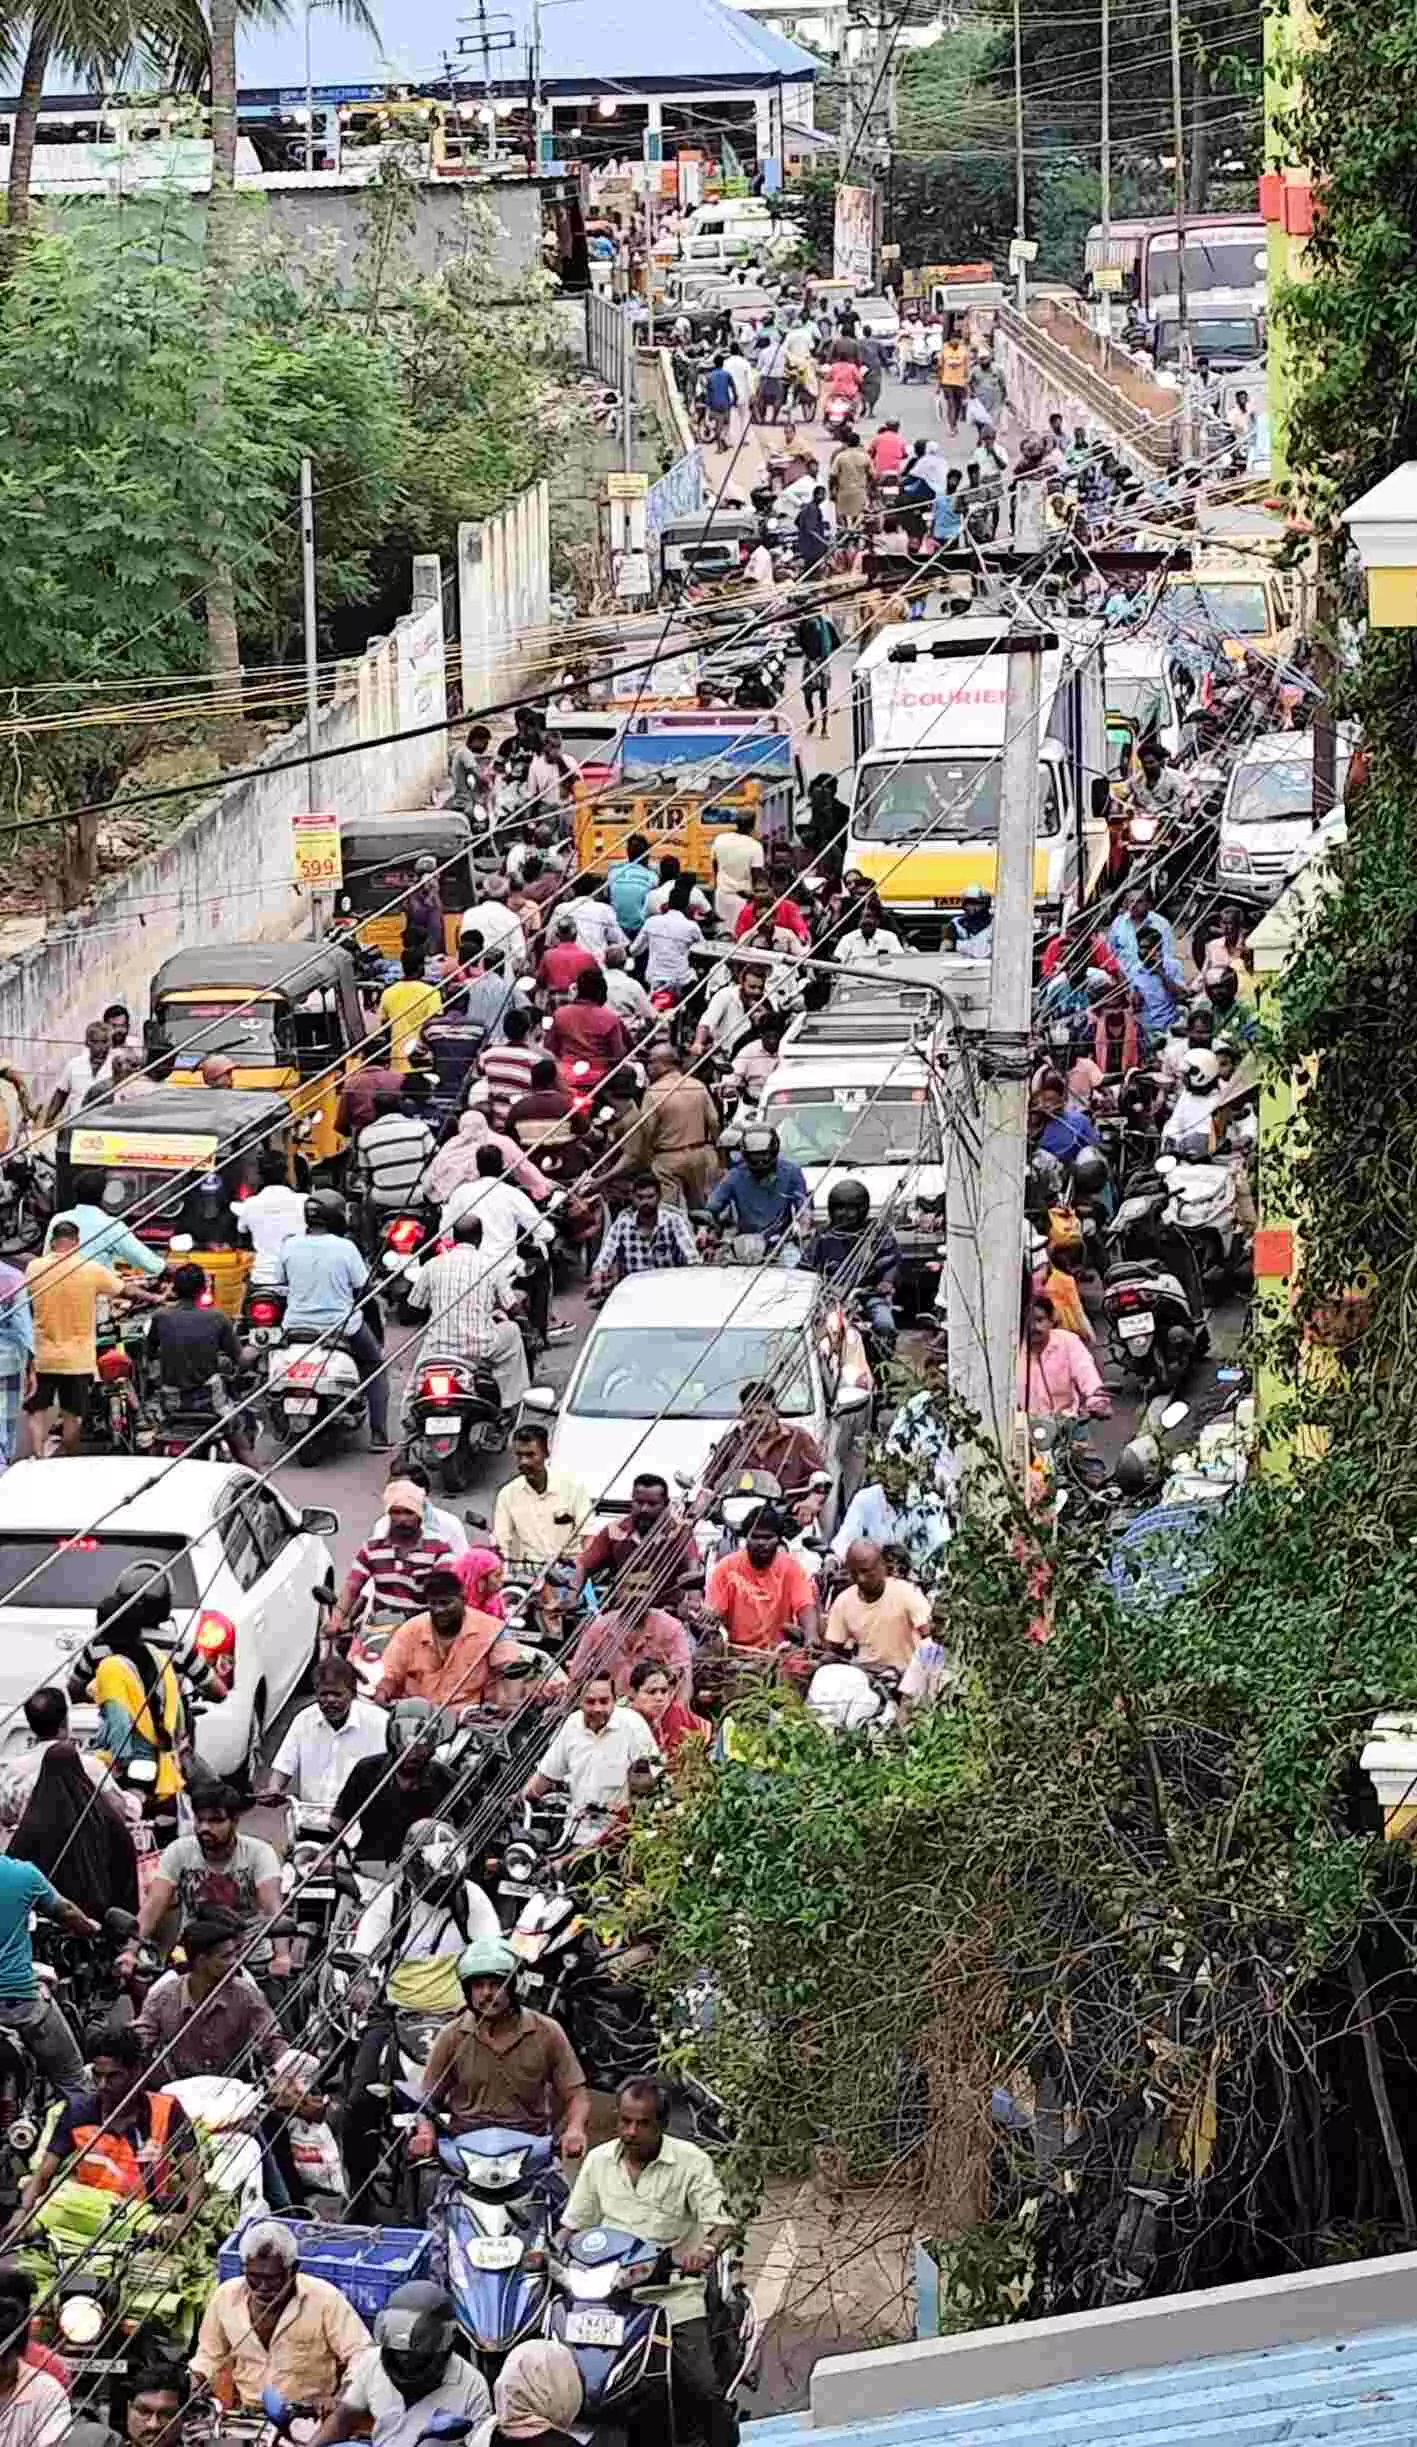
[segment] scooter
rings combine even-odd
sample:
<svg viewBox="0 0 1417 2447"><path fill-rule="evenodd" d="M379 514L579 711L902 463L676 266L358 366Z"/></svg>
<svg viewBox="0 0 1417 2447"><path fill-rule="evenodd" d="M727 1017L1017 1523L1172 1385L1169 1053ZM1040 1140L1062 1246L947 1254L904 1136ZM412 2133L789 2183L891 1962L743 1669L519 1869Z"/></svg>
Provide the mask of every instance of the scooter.
<svg viewBox="0 0 1417 2447"><path fill-rule="evenodd" d="M1133 1177L1108 1232L1109 1253L1114 1253L1103 1284L1103 1315L1113 1356L1142 1384L1157 1391L1178 1391L1191 1367L1209 1348L1209 1333L1201 1275L1187 1237L1168 1221L1169 1193L1158 1171Z"/></svg>
<svg viewBox="0 0 1417 2447"><path fill-rule="evenodd" d="M440 2132L437 2159L451 2180L441 2189L432 2214L446 2251L447 2286L459 2321L490 2380L515 2344L543 2332L550 2289L548 2247L552 2216L564 2205L564 2188L552 2172L556 2146L550 2138L504 2128L489 2128L456 2136Z"/></svg>
<svg viewBox="0 0 1417 2447"><path fill-rule="evenodd" d="M400 1324L414 1323L417 1312L411 1307L408 1296L428 1252L436 1221L435 1212L425 1208L410 1208L390 1217L384 1224L380 1239L379 1282Z"/></svg>
<svg viewBox="0 0 1417 2447"><path fill-rule="evenodd" d="M505 1450L512 1416L503 1409L495 1373L487 1362L478 1360L434 1359L419 1366L408 1399L407 1414L410 1442L422 1463L450 1495L462 1494L472 1484L479 1456Z"/></svg>
<svg viewBox="0 0 1417 2447"><path fill-rule="evenodd" d="M1223 1287L1233 1281L1244 1258L1245 1246L1237 1224L1237 1181L1231 1165L1211 1158L1208 1147L1203 1155L1190 1156L1188 1141L1180 1149L1159 1155L1154 1166L1170 1193L1164 1220L1187 1238L1203 1278L1210 1278Z"/></svg>
<svg viewBox="0 0 1417 2447"><path fill-rule="evenodd" d="M584 2415L595 2422L597 2439L606 2447L669 2386L670 2332L662 2307L635 2301L635 2289L669 2281L673 2259L666 2248L620 2229L599 2227L565 2237L565 2249L553 2256L548 2333L573 2352L582 2381ZM728 2257L720 2254L708 2279L709 2322L720 2392L729 2404L756 2384L761 2340L760 2324L751 2299ZM674 2437L671 2419L665 2421L663 2436Z"/></svg>
<svg viewBox="0 0 1417 2447"><path fill-rule="evenodd" d="M280 1342L270 1352L266 1392L267 1422L279 1444L297 1443L296 1459L307 1467L326 1458L339 1436L354 1436L367 1420L367 1399L353 1353L345 1343L318 1329L284 1328Z"/></svg>

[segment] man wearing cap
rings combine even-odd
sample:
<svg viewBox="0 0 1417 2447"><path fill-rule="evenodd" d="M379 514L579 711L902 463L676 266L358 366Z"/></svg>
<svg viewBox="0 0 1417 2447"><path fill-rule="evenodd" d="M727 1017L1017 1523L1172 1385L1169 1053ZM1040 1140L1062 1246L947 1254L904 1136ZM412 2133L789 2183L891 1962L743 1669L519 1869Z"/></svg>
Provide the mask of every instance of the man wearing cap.
<svg viewBox="0 0 1417 2447"><path fill-rule="evenodd" d="M229 1055L222 1053L213 1053L206 1057L201 1066L201 1082L206 1088L214 1090L235 1089L235 1063Z"/></svg>
<svg viewBox="0 0 1417 2447"><path fill-rule="evenodd" d="M473 1940L461 1956L458 1968L467 2010L439 2034L428 2059L423 2090L425 2106L438 2106L458 2132L497 2126L544 2135L559 2132L562 2159L579 2160L586 2150L589 2098L584 2071L558 2022L523 2007L516 1998L517 1959L504 1941L488 1938ZM431 2121L420 2120L409 2141L412 2156L431 2156L436 2138Z"/></svg>
<svg viewBox="0 0 1417 2447"><path fill-rule="evenodd" d="M365 1591L370 1592L371 1620L405 1622L425 1601L429 1573L436 1567L452 1564L452 1551L445 1539L425 1526L426 1496L411 1479L392 1479L384 1490L383 1511L387 1523L383 1533L370 1536L358 1549L327 1626L331 1636L350 1628Z"/></svg>

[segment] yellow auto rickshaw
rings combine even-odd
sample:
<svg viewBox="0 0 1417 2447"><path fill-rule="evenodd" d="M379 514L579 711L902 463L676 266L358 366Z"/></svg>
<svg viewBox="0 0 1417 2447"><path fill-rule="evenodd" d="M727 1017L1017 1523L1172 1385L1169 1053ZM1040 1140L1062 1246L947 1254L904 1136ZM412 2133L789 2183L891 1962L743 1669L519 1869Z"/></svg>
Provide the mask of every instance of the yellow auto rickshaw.
<svg viewBox="0 0 1417 2447"><path fill-rule="evenodd" d="M466 815L440 808L415 814L344 818L340 824L342 881L335 895L334 932L351 934L357 943L391 961L401 960L406 934L406 896L416 882L416 859L427 854L437 861L437 879L444 912L443 942L427 947L457 957L459 914L480 896L471 876L472 828Z"/></svg>
<svg viewBox="0 0 1417 2447"><path fill-rule="evenodd" d="M227 1056L235 1066L234 1088L281 1092L299 1129L301 1148L313 1164L329 1163L343 1146L334 1119L344 1075L358 1064L367 1028L359 999L352 951L336 943L289 942L202 946L172 955L153 976L144 1040L148 1062L163 1065L170 1084L186 1089L203 1086L202 1067L212 1056Z"/></svg>
<svg viewBox="0 0 1417 2447"><path fill-rule="evenodd" d="M274 1147L285 1156L288 1178L295 1179L297 1139L287 1099L271 1091L214 1090L170 1085L148 1089L124 1101L89 1105L61 1123L56 1140L56 1213L76 1204L97 1206L172 1264L191 1261L207 1270L218 1306L238 1316L254 1251L238 1230L240 1206L260 1188L260 1158Z"/></svg>

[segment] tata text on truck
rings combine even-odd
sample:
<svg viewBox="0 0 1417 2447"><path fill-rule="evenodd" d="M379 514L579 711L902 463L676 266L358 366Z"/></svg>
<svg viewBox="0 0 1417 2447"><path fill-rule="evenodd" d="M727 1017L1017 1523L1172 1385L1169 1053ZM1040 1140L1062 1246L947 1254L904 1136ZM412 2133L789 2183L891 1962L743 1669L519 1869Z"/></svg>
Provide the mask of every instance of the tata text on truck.
<svg viewBox="0 0 1417 2447"><path fill-rule="evenodd" d="M845 864L873 881L893 924L921 943L938 943L967 885L995 889L1008 657L992 650L1007 636L1007 622L981 617L893 625L882 630L858 658L853 678L855 769ZM1106 858L1106 818L1092 813L1093 786L1108 770L1103 659L1095 631L1079 628L1075 637L1042 655L1040 704L1040 787L1034 880L1037 925L1045 931L1071 916L1091 890Z"/></svg>

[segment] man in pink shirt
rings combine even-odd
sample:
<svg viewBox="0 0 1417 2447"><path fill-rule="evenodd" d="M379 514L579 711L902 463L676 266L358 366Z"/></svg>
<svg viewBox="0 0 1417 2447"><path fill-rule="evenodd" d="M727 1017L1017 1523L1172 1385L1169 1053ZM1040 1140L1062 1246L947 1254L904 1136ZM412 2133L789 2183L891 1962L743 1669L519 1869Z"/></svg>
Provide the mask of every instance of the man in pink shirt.
<svg viewBox="0 0 1417 2447"><path fill-rule="evenodd" d="M1077 1418L1111 1416L1111 1403L1091 1354L1081 1337L1055 1326L1052 1301L1039 1294L1030 1303L1024 1345L1019 1354L1017 1377L1017 1405L1026 1415Z"/></svg>
<svg viewBox="0 0 1417 2447"><path fill-rule="evenodd" d="M901 433L899 419L887 418L870 444L868 453L876 479L900 475L908 456L908 447Z"/></svg>

